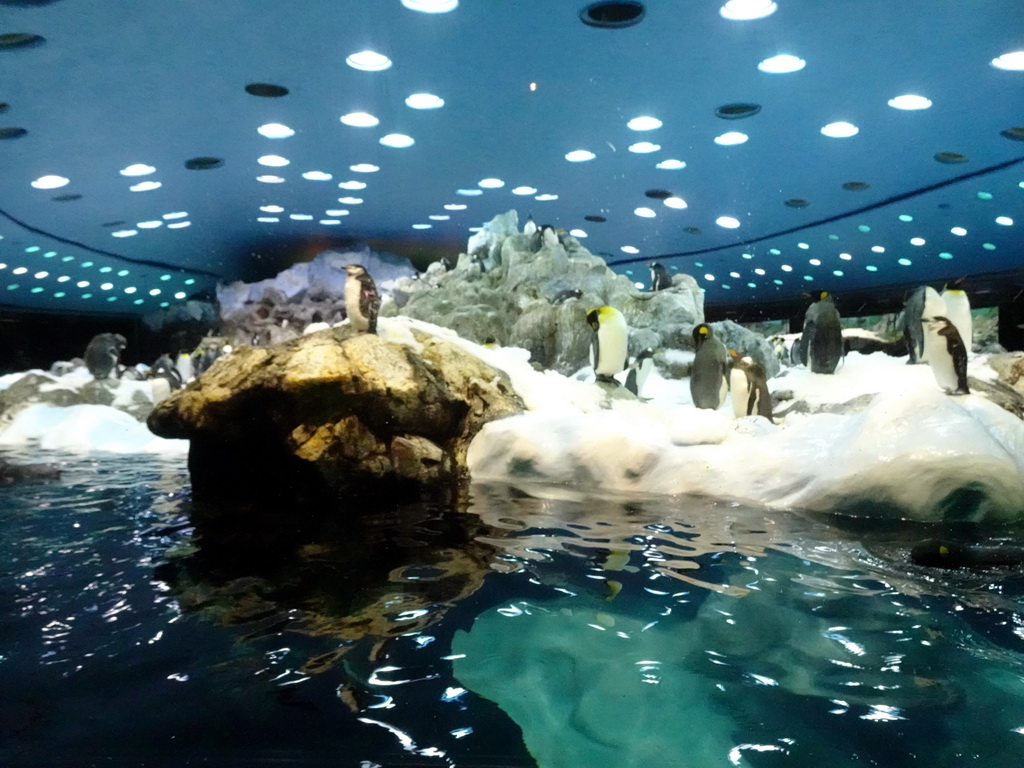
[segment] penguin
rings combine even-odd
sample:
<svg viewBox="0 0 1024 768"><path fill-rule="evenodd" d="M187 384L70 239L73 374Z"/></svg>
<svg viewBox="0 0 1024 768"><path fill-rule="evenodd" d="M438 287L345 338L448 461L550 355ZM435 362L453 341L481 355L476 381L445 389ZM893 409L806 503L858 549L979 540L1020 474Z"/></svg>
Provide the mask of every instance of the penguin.
<svg viewBox="0 0 1024 768"><path fill-rule="evenodd" d="M844 346L840 316L830 292L820 291L817 300L806 310L801 345L801 356L806 353L806 362L812 373L833 374L844 352Z"/></svg>
<svg viewBox="0 0 1024 768"><path fill-rule="evenodd" d="M658 262L650 262L648 266L651 272L651 283L650 292L654 292L671 288L672 284L672 277L666 268Z"/></svg>
<svg viewBox="0 0 1024 768"><path fill-rule="evenodd" d="M121 354L126 346L126 340L123 335L112 333L104 333L97 335L91 339L85 351L84 356L86 367L96 380L104 380L108 378L114 373L116 379Z"/></svg>
<svg viewBox="0 0 1024 768"><path fill-rule="evenodd" d="M192 355L186 352L180 352L175 363L175 366L183 383L187 383L191 381L195 378L195 374L194 363Z"/></svg>
<svg viewBox="0 0 1024 768"><path fill-rule="evenodd" d="M947 286L941 293L941 297L945 304L945 312L941 314L948 318L954 325L958 331L967 351L971 352L973 348L973 329L970 300L966 292L960 288Z"/></svg>
<svg viewBox="0 0 1024 768"><path fill-rule="evenodd" d="M732 365L730 371L730 389L734 415L738 418L753 415L763 416L771 421L773 417L771 396L767 386L767 376L764 368L749 356L743 356L730 348L729 353L732 359Z"/></svg>
<svg viewBox="0 0 1024 768"><path fill-rule="evenodd" d="M170 389L174 390L182 388L183 382L179 373L169 355L163 354L155 361L151 367L151 378L161 378L166 380Z"/></svg>
<svg viewBox="0 0 1024 768"><path fill-rule="evenodd" d="M725 345L715 336L712 328L708 325L701 323L694 328L693 335L696 351L691 370L690 388L693 404L699 408L716 410L722 405L729 387L728 355Z"/></svg>
<svg viewBox="0 0 1024 768"><path fill-rule="evenodd" d="M967 381L967 351L963 341L954 324L947 317L939 316L928 318L924 321L925 341L925 354L937 382L947 393L958 395L970 393Z"/></svg>
<svg viewBox="0 0 1024 768"><path fill-rule="evenodd" d="M215 344L208 344L204 350L199 356L195 364L195 376L199 376L212 366L212 364L221 356L222 351L219 345Z"/></svg>
<svg viewBox="0 0 1024 768"><path fill-rule="evenodd" d="M448 257L442 257L439 261L440 266L444 272L449 272L452 268L452 263ZM419 275L415 276L419 278Z"/></svg>
<svg viewBox="0 0 1024 768"><path fill-rule="evenodd" d="M598 381L608 383L618 383L613 377L624 370L627 362L628 330L625 318L619 310L609 306L602 307L590 310L587 315L587 322L594 331L591 346L591 361Z"/></svg>
<svg viewBox="0 0 1024 768"><path fill-rule="evenodd" d="M541 237L541 247L553 247L560 244L559 234L552 225L542 225L539 229Z"/></svg>
<svg viewBox="0 0 1024 768"><path fill-rule="evenodd" d="M572 299L580 299L582 295L582 290L576 289L565 289L555 294L555 295L551 300L551 304L556 305L564 303Z"/></svg>
<svg viewBox="0 0 1024 768"><path fill-rule="evenodd" d="M903 315L902 324L909 354L908 364L916 364L926 362L927 358L925 348L925 334L921 324L926 318L946 315L946 309L944 301L937 291L929 286L920 286L912 292L906 303Z"/></svg>
<svg viewBox="0 0 1024 768"><path fill-rule="evenodd" d="M523 227L523 234L532 237L536 234L538 228L532 217L529 213Z"/></svg>
<svg viewBox="0 0 1024 768"><path fill-rule="evenodd" d="M637 355L629 367L625 384L626 389L639 398L643 389L645 383L653 367L653 356L656 351L651 348L646 348Z"/></svg>
<svg viewBox="0 0 1024 768"><path fill-rule="evenodd" d="M362 265L351 264L344 267L347 277L344 291L346 310L351 323L357 330L376 334L377 318L381 300L372 278Z"/></svg>

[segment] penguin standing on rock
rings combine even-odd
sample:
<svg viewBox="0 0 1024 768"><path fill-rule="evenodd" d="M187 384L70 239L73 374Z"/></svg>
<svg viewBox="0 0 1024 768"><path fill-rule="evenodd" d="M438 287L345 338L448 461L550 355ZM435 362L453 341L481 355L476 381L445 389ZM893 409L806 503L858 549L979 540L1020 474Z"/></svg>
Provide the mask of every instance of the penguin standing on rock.
<svg viewBox="0 0 1024 768"><path fill-rule="evenodd" d="M945 311L941 314L949 319L957 329L968 353L973 349L973 327L970 301L966 291L956 287L947 287L941 292L941 297L945 304Z"/></svg>
<svg viewBox="0 0 1024 768"><path fill-rule="evenodd" d="M537 233L537 226L532 217L532 214L528 214L527 218L523 226L523 234L531 237Z"/></svg>
<svg viewBox="0 0 1024 768"><path fill-rule="evenodd" d="M591 361L598 381L606 383L619 383L612 377L626 369L628 355L628 326L621 312L609 305L588 311L587 322L594 331L591 347Z"/></svg>
<svg viewBox="0 0 1024 768"><path fill-rule="evenodd" d="M646 348L637 355L629 367L625 384L626 389L631 392L639 398L643 389L645 383L653 367L653 356L656 351L651 348Z"/></svg>
<svg viewBox="0 0 1024 768"><path fill-rule="evenodd" d="M844 353L844 345L839 312L830 293L821 290L817 300L806 310L801 342L801 355L806 355L806 363L813 373L833 374Z"/></svg>
<svg viewBox="0 0 1024 768"><path fill-rule="evenodd" d="M85 365L94 378L98 380L108 379L113 372L116 376L121 355L127 344L125 337L119 334L111 333L104 333L94 336L87 346L84 355Z"/></svg>
<svg viewBox="0 0 1024 768"><path fill-rule="evenodd" d="M926 319L923 324L925 333L925 353L937 383L948 393L956 395L969 394L967 379L967 349L955 325L946 317L939 316Z"/></svg>
<svg viewBox="0 0 1024 768"><path fill-rule="evenodd" d="M723 404L729 387L728 353L725 346L715 335L710 325L701 323L693 329L693 336L696 352L691 371L690 384L691 397L694 405L698 408L716 410Z"/></svg>
<svg viewBox="0 0 1024 768"><path fill-rule="evenodd" d="M376 334L377 318L381 300L372 278L363 266L356 264L351 264L344 267L347 277L344 289L345 303L347 314L353 327L360 332Z"/></svg>
<svg viewBox="0 0 1024 768"><path fill-rule="evenodd" d="M730 370L730 389L734 415L738 418L753 415L764 416L771 421L773 417L771 396L767 386L767 376L763 367L749 356L742 356L734 350L729 349L729 353L732 358L732 366Z"/></svg>
<svg viewBox="0 0 1024 768"><path fill-rule="evenodd" d="M650 262L648 266L651 272L651 283L650 292L654 292L667 289L672 287L672 278L667 269L661 264L657 262Z"/></svg>

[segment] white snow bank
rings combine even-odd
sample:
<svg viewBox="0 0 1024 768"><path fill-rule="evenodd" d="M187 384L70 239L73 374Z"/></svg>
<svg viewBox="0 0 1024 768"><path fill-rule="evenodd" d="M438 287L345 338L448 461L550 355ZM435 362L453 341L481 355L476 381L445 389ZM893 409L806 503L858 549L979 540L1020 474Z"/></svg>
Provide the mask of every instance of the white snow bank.
<svg viewBox="0 0 1024 768"><path fill-rule="evenodd" d="M144 424L125 413L109 406L97 405L76 405L63 408L40 404L27 406L15 416L10 426L0 433L0 446L37 446L45 450L63 450L77 452L90 452L183 454L188 451L188 440L170 440L154 436Z"/></svg>

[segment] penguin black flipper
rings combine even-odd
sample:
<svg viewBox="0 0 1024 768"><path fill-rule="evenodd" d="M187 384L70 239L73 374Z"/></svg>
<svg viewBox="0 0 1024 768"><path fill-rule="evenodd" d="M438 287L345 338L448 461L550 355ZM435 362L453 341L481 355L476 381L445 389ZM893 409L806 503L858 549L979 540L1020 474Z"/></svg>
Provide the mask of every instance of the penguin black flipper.
<svg viewBox="0 0 1024 768"><path fill-rule="evenodd" d="M919 362L924 350L924 332L921 325L921 321L925 306L926 286L921 286L912 292L905 305L902 323L909 356L908 364L915 364Z"/></svg>
<svg viewBox="0 0 1024 768"><path fill-rule="evenodd" d="M967 379L967 348L953 323L949 323L946 327L939 331L940 336L945 337L947 349L951 355L957 382L957 388L954 394L970 394Z"/></svg>
<svg viewBox="0 0 1024 768"><path fill-rule="evenodd" d="M628 371L625 383L625 388L636 396L639 396L639 389L637 380L638 374L638 369L634 367Z"/></svg>

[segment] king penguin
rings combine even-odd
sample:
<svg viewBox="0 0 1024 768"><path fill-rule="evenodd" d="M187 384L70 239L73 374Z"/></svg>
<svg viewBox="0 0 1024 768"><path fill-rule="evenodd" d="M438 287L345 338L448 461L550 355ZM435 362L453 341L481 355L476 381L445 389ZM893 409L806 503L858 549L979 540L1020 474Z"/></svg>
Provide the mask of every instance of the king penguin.
<svg viewBox="0 0 1024 768"><path fill-rule="evenodd" d="M630 365L625 384L627 389L639 398L643 389L645 383L653 367L653 356L655 352L652 348L646 348L638 354Z"/></svg>
<svg viewBox="0 0 1024 768"><path fill-rule="evenodd" d="M372 278L362 265L351 264L344 267L347 276L344 291L346 311L352 325L360 332L376 333L378 311L380 306L380 298Z"/></svg>
<svg viewBox="0 0 1024 768"><path fill-rule="evenodd" d="M690 383L691 397L694 405L699 408L716 410L721 406L725 399L729 384L728 355L725 345L715 336L711 327L703 323L696 326L693 331L693 336L696 352L691 371Z"/></svg>
<svg viewBox="0 0 1024 768"><path fill-rule="evenodd" d="M671 288L672 284L672 278L667 269L661 264L657 262L650 262L648 266L651 272L651 284L650 291L654 292Z"/></svg>
<svg viewBox="0 0 1024 768"><path fill-rule="evenodd" d="M912 292L906 303L903 315L904 337L907 343L909 354L908 364L922 363L927 361L927 355L925 347L925 334L922 324L929 317L946 316L945 302L936 290L928 286L920 286Z"/></svg>
<svg viewBox="0 0 1024 768"><path fill-rule="evenodd" d="M945 312L941 315L948 318L955 326L968 352L973 350L973 329L970 300L965 290L954 287L947 287L941 292L941 297L945 304Z"/></svg>
<svg viewBox="0 0 1024 768"><path fill-rule="evenodd" d="M590 310L587 315L587 322L594 331L591 346L591 360L597 380L607 383L617 383L613 376L625 370L628 356L628 326L621 312L611 306L604 306Z"/></svg>
<svg viewBox="0 0 1024 768"><path fill-rule="evenodd" d="M806 354L806 362L812 373L833 374L844 352L844 345L839 312L830 293L821 290L817 300L806 310L801 342L802 347Z"/></svg>
<svg viewBox="0 0 1024 768"><path fill-rule="evenodd" d="M738 418L753 415L763 416L772 421L773 416L771 396L767 386L767 376L764 368L749 356L743 356L730 348L729 353L732 358L732 365L730 371L730 389L734 415Z"/></svg>
<svg viewBox="0 0 1024 768"><path fill-rule="evenodd" d="M967 379L967 351L963 341L954 324L947 317L940 316L928 318L924 321L925 344L925 353L937 383L949 394L970 394Z"/></svg>

